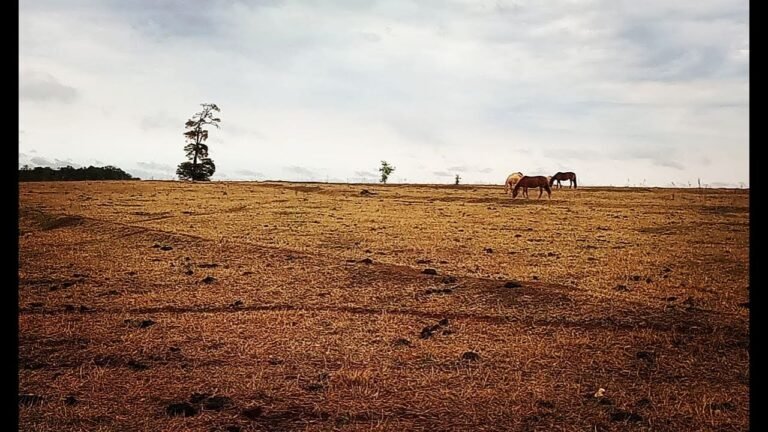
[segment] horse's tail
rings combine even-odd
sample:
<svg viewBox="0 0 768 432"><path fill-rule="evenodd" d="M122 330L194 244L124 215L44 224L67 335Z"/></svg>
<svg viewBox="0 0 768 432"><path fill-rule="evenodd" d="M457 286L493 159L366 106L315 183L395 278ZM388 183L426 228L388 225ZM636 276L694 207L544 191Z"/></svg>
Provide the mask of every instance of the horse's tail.
<svg viewBox="0 0 768 432"><path fill-rule="evenodd" d="M573 179L574 189L577 188L577 181L576 176L577 175L573 174Z"/></svg>

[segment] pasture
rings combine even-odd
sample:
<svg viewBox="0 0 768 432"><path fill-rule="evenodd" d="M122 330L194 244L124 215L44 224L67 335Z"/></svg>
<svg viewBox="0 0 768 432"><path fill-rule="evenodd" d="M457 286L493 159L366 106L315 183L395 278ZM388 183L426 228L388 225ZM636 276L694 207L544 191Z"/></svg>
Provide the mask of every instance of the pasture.
<svg viewBox="0 0 768 432"><path fill-rule="evenodd" d="M31 431L363 431L744 431L749 425L749 196L746 190L603 188L556 189L550 199L510 199L503 186L348 185L344 184L127 182L20 183L19 250L19 352L20 430Z"/></svg>

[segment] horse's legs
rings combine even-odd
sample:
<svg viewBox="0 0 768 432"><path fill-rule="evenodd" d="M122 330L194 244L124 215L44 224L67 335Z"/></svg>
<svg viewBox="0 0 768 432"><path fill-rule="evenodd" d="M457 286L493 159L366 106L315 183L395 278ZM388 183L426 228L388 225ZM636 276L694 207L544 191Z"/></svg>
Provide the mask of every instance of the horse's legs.
<svg viewBox="0 0 768 432"><path fill-rule="evenodd" d="M548 194L548 198L551 199L551 189L547 186L546 185L545 190L546 190Z"/></svg>
<svg viewBox="0 0 768 432"><path fill-rule="evenodd" d="M540 192L538 198L539 199L541 199L541 197L543 193L543 187L539 187Z"/></svg>

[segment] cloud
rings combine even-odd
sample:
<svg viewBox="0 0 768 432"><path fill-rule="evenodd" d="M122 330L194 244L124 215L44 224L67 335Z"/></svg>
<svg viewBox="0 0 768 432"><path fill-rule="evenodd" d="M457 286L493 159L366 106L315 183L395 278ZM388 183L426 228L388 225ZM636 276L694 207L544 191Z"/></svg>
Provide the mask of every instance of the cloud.
<svg viewBox="0 0 768 432"><path fill-rule="evenodd" d="M737 184L738 183L720 182L714 182L707 184L708 187L715 188L741 188L746 187L746 184L742 182L743 183Z"/></svg>
<svg viewBox="0 0 768 432"><path fill-rule="evenodd" d="M70 160L62 160L54 158L52 161L44 157L36 156L29 158L29 165L34 166L44 167L59 168L70 166L74 168L78 168L82 166Z"/></svg>
<svg viewBox="0 0 768 432"><path fill-rule="evenodd" d="M126 169L121 167L119 167L129 174L134 177L139 178L143 180L172 180L176 178L175 174L172 174L155 171L151 171L143 170L139 168L130 168Z"/></svg>
<svg viewBox="0 0 768 432"><path fill-rule="evenodd" d="M310 169L304 167L296 166L290 166L288 167L284 167L283 169L288 172L294 174L304 177L309 178L313 178L317 177L317 173Z"/></svg>
<svg viewBox="0 0 768 432"><path fill-rule="evenodd" d="M51 74L28 71L21 74L19 92L21 100L41 102L59 102L69 104L75 101L78 95L77 89L63 84Z"/></svg>
<svg viewBox="0 0 768 432"><path fill-rule="evenodd" d="M180 135L184 128L184 122L187 120L182 117L174 117L164 113L157 113L151 116L143 116L140 121L139 126L142 130L147 131L154 129L171 129L178 130Z"/></svg>
<svg viewBox="0 0 768 432"><path fill-rule="evenodd" d="M375 33L371 32L359 32L358 35L365 41L374 43L382 41L382 37Z"/></svg>
<svg viewBox="0 0 768 432"><path fill-rule="evenodd" d="M386 1L287 2L276 0L254 2L218 1L191 8L181 1L40 0L20 3L20 128L26 132L19 148L74 161L97 157L125 167L141 160L174 166L181 160L183 122L205 101L221 106L222 129L211 131L211 154L220 173L233 177L238 167L249 167L271 178L344 178L382 158L399 167L395 177L414 182L433 181L435 172L460 173L479 182L498 182L497 175L539 167L548 174L559 169L593 173L593 184L623 184L627 177L648 179L648 184L668 184L671 167L677 176L696 178L700 172L717 172L721 182L748 181L749 49L749 5L731 0L625 3L603 0L542 2L507 0L489 2ZM188 49L193 46L204 67L189 64ZM637 156L637 147L649 152ZM310 167L300 172L289 167Z"/></svg>
<svg viewBox="0 0 768 432"><path fill-rule="evenodd" d="M453 166L446 168L444 172L450 172L454 173L450 175L454 176L456 172L463 173L474 172L484 174L488 174L493 172L495 169L488 167L483 168L466 166L462 165L460 166Z"/></svg>
<svg viewBox="0 0 768 432"><path fill-rule="evenodd" d="M132 175L144 179L167 180L176 178L176 167L172 165L149 161L150 162L140 161L133 164L125 164L128 166L121 168Z"/></svg>
<svg viewBox="0 0 768 432"><path fill-rule="evenodd" d="M224 124L219 132L225 134L229 135L236 138L241 137L258 140L267 140L268 138L265 134L258 130L252 127L247 126L241 127L237 123L229 124L230 122Z"/></svg>
<svg viewBox="0 0 768 432"><path fill-rule="evenodd" d="M171 171L175 172L176 167L168 164L164 164L155 162L136 162L136 165L143 169L151 170L156 171Z"/></svg>
<svg viewBox="0 0 768 432"><path fill-rule="evenodd" d="M440 177L453 177L456 175L453 173L442 171L436 171L432 173L434 174L433 175Z"/></svg>
<svg viewBox="0 0 768 432"><path fill-rule="evenodd" d="M465 166L454 166L446 168L447 171L458 172L465 172L470 171L470 168L469 168Z"/></svg>
<svg viewBox="0 0 768 432"><path fill-rule="evenodd" d="M677 162L668 160L660 160L656 159L652 161L654 162L654 164L661 167L666 167L673 168L679 170L684 170L685 168L683 165Z"/></svg>
<svg viewBox="0 0 768 432"><path fill-rule="evenodd" d="M242 169L238 170L235 170L234 173L236 175L253 178L265 178L264 174L263 174L259 172L246 169Z"/></svg>
<svg viewBox="0 0 768 432"><path fill-rule="evenodd" d="M357 177L361 177L365 178L367 177L374 178L378 178L379 174L375 172L369 171L354 171L354 175Z"/></svg>

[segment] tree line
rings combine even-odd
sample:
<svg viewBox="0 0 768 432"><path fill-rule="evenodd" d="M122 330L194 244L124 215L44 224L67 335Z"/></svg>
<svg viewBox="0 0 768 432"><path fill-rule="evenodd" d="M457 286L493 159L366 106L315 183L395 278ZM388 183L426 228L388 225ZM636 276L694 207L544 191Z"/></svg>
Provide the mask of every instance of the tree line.
<svg viewBox="0 0 768 432"><path fill-rule="evenodd" d="M31 168L26 165L18 169L19 181L73 181L96 180L141 180L132 176L121 169L113 166L97 167L92 166L79 168L68 166L57 169L48 167L37 167Z"/></svg>

